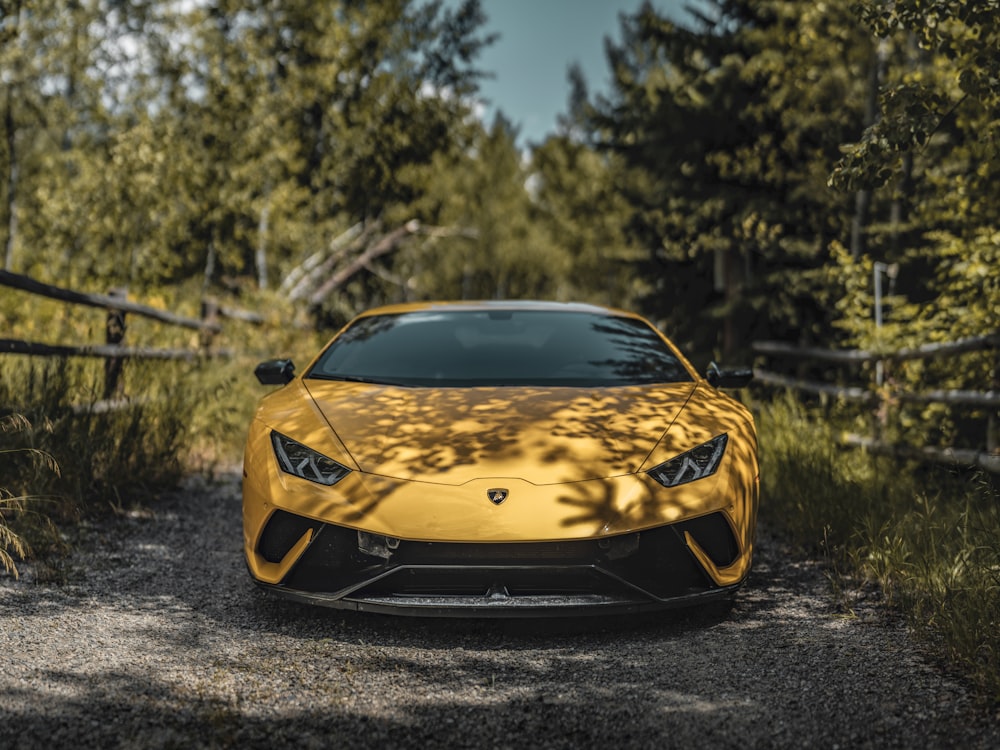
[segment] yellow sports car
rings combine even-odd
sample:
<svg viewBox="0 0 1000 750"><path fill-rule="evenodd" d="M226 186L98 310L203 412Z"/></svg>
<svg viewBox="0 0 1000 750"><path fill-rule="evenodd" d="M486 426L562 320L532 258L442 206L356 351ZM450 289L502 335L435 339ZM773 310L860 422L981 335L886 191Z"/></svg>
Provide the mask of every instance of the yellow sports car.
<svg viewBox="0 0 1000 750"><path fill-rule="evenodd" d="M718 388L745 386L750 373L711 366L703 379L669 340L638 315L592 305L531 302L454 302L401 305L370 310L350 322L298 376L290 360L265 361L255 371L261 383L282 386L262 399L249 430L243 472L244 551L251 578L266 589L297 599L340 608L428 616L541 616L634 612L730 598L750 572L759 484L756 435L750 411Z"/></svg>

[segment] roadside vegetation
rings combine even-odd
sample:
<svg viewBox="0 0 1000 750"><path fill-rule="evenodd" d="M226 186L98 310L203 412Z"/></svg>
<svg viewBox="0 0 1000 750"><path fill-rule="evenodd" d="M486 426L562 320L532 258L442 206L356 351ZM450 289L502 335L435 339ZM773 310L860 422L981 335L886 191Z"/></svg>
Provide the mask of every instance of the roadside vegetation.
<svg viewBox="0 0 1000 750"><path fill-rule="evenodd" d="M1000 701L1000 560L1000 484L996 478L978 471L930 467L838 446L838 429L853 421L829 406L807 408L787 396L758 404L762 474L762 518L808 554L824 556L830 564L832 583L844 593L843 603L849 614L851 587L876 585L887 606L905 617L920 635L971 678L988 701Z"/></svg>
<svg viewBox="0 0 1000 750"><path fill-rule="evenodd" d="M29 498L16 494L17 490L0 486L0 568L17 578L18 574L16 563L18 558L24 558L29 552L29 547L19 530L13 527L8 519L13 518L36 518L47 519L45 515L30 512L28 508ZM22 469L8 472L7 479L14 478L16 474L23 475L34 472L40 467L44 467L48 472L58 473L58 466L51 456L37 449L6 447L9 441L3 440L0 444L0 456L9 466L19 459L24 459L22 466L30 466L30 471ZM31 425L26 418L19 414L10 414L0 418L0 437L13 433L21 433L31 429ZM33 486L34 481L25 483Z"/></svg>
<svg viewBox="0 0 1000 750"><path fill-rule="evenodd" d="M124 513L151 504L158 492L173 487L185 473L212 471L239 463L247 426L263 390L252 374L259 359L292 355L301 366L319 343L318 334L275 325L261 329L233 321L216 343L216 348L234 352L233 356L176 361L127 361L122 378L122 390L108 409L103 398L104 360L88 358L5 357L0 386L0 529L0 564L10 574L17 575L17 561L30 556L40 561L39 577L59 579L67 533L79 519L107 513ZM86 311L13 292L0 299L0 318L14 319L28 302L35 312L30 325L21 325L25 338L38 338L36 329L60 332L62 340L97 343L103 335L103 311ZM190 334L138 319L128 321L130 341L145 347L174 347L189 344Z"/></svg>
<svg viewBox="0 0 1000 750"><path fill-rule="evenodd" d="M359 310L381 303L440 298L538 298L606 303L647 314L690 354L695 364L750 362L752 341L770 339L801 347L889 349L996 335L1000 300L1000 14L991 2L707 0L678 21L648 5L622 17L618 35L607 42L609 86L593 92L578 70L569 73L567 109L556 131L540 143L525 144L502 114L489 124L478 120L479 53L493 41L483 2L199 1L184 3L18 0L0 22L0 244L4 271L95 294L126 287L132 300L195 317L204 296L265 315L266 326L229 321L214 345L233 350L233 358L126 364L123 409L88 409L102 392L103 362L92 359L47 360L0 352L0 569L13 572L23 554L56 559L76 518L148 502L184 473L238 461L247 422L260 392L251 371L259 359L292 355L300 366L323 338ZM761 407L766 513L808 550L822 550L839 569L869 577L997 698L998 552L996 477L921 467L835 447L840 431L871 425L873 415L823 403L800 405L778 399ZM0 287L0 337L61 344L102 343L105 318ZM895 406L879 416L882 438L914 445L981 449L990 407ZM996 349L955 359L904 363L873 389L997 391ZM127 341L132 346L197 347L197 335L129 318ZM813 369L808 375L847 383L846 373Z"/></svg>

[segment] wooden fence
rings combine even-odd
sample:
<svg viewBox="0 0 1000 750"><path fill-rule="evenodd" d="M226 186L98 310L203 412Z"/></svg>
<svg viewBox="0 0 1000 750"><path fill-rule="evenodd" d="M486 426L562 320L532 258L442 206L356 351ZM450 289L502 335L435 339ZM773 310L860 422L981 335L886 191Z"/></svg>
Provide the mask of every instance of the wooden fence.
<svg viewBox="0 0 1000 750"><path fill-rule="evenodd" d="M985 447L981 449L903 445L884 441L880 434L869 436L846 433L841 437L845 445L863 447L873 452L955 465L978 466L993 473L1000 473L1000 449L997 444L997 427L1000 414L1000 362L994 367L993 382L983 391L940 389L912 392L882 384L876 387L870 384L844 385L798 378L755 367L754 374L756 382L804 393L826 396L872 406L884 414L888 403L938 403L958 407L987 409ZM931 344L889 352L874 352L858 350L828 350L796 346L781 342L762 341L753 344L753 353L766 359L792 359L840 365L899 362L922 359L942 358L973 351L1000 350L1000 333L966 338L953 342Z"/></svg>
<svg viewBox="0 0 1000 750"><path fill-rule="evenodd" d="M98 344L64 345L4 338L0 338L0 354L17 354L60 357L92 357L105 359L105 373L103 397L106 401L120 393L122 367L126 359L190 360L206 357L227 357L231 355L230 350L213 348L214 337L222 331L222 319L230 318L253 324L264 324L263 317L251 312L220 306L212 299L202 301L200 318L185 317L159 308L128 301L124 289L111 290L107 295L86 293L43 283L26 276L0 270L0 285L71 304L101 308L107 311L104 343ZM199 331L199 347L186 349L163 349L125 345L126 314L148 318L173 326Z"/></svg>

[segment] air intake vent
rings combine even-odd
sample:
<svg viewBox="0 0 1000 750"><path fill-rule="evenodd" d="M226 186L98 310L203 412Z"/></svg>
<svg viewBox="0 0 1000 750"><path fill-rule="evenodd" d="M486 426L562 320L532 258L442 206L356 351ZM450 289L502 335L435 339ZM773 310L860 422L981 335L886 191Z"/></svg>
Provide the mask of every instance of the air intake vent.
<svg viewBox="0 0 1000 750"><path fill-rule="evenodd" d="M276 563L284 559L288 552L310 528L316 531L322 524L317 521L279 510L273 513L266 526L257 545L257 551L269 562Z"/></svg>
<svg viewBox="0 0 1000 750"><path fill-rule="evenodd" d="M676 528L682 532L689 532L697 544L709 557L716 566L720 568L726 567L734 563L738 556L739 549L730 525L723 513L712 514L677 524Z"/></svg>

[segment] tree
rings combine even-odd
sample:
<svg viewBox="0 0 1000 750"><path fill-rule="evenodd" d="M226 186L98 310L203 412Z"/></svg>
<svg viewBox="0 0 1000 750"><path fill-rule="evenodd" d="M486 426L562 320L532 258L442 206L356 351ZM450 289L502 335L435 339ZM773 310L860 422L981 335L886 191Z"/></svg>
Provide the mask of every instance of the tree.
<svg viewBox="0 0 1000 750"><path fill-rule="evenodd" d="M477 0L446 11L440 2L413 0L319 2L315 0L173 2L74 0L53 7L20 0L18 14L0 27L5 70L0 107L6 102L8 157L4 161L7 246L18 241L33 251L20 268L58 269L136 288L202 277L204 287L260 288L357 222L405 222L414 217L407 207L428 190L426 169L439 154L465 149L470 135L470 97L480 73L472 66L479 49L491 39L478 34L484 18ZM25 216L18 239L14 237L15 219Z"/></svg>
<svg viewBox="0 0 1000 750"><path fill-rule="evenodd" d="M861 15L875 38L889 50L887 70L879 88L877 119L845 149L845 155L831 175L830 184L843 190L871 189L891 194L893 204L902 206L880 231L876 226L871 259L884 260L898 265L897 294L885 312L883 329L877 331L864 311L842 299L842 325L863 345L911 345L993 333L997 331L1000 296L996 270L1000 265L1000 4L994 0L975 0L959 3L930 0L896 0L892 3L864 2ZM890 376L918 390L929 382L961 389L995 388L998 364L994 353L976 353L945 363L900 366ZM899 420L923 431L926 424L948 424L955 416L941 406L934 414L930 410L904 412ZM866 271L843 262L839 278L847 281Z"/></svg>
<svg viewBox="0 0 1000 750"><path fill-rule="evenodd" d="M995 164L1000 153L1000 15L999 0L977 0L961 3L942 2L935 0L897 0L891 3L869 1L862 4L862 16L877 37L905 45L914 39L922 53L922 65L912 67L902 76L885 84L880 92L880 117L851 149L836 171L833 181L849 188L860 184L883 185L901 168L903 156L914 149L928 147L934 136L954 134L957 128L976 140L984 158Z"/></svg>
<svg viewBox="0 0 1000 750"><path fill-rule="evenodd" d="M629 243L624 230L630 209L623 196L613 188L624 165L615 154L599 152L575 136L576 126L567 118L563 123L562 132L549 137L532 151L529 177L532 220L544 229L547 244L563 249L568 257L569 270L561 283L562 297L631 308L651 289L651 283L633 270L642 257L642 251Z"/></svg>
<svg viewBox="0 0 1000 750"><path fill-rule="evenodd" d="M975 310L996 303L990 284L975 283L976 292L959 280L1000 262L996 239L1000 220L1000 5L992 0L960 3L901 0L890 4L869 2L862 5L862 16L875 36L892 49L910 51L887 75L879 91L879 118L850 146L830 178L834 186L849 190L861 187L890 188L909 199L909 235L892 260L903 263L904 292L923 303L916 317L931 325L938 318L943 330L983 333L996 326L995 314L955 316L954 310Z"/></svg>
<svg viewBox="0 0 1000 750"><path fill-rule="evenodd" d="M44 260L35 240L46 224L40 213L44 208L38 198L48 193L48 170L57 169L51 179L65 179L75 159L75 144L104 122L99 87L92 61L98 46L88 35L88 28L97 20L93 3L73 2L64 7L34 0L11 0L0 5L0 68L5 72L0 83L0 106L4 133L0 150L3 177L0 191L3 198L4 268L26 270L35 262Z"/></svg>
<svg viewBox="0 0 1000 750"><path fill-rule="evenodd" d="M566 299L569 292L564 283L570 271L568 254L547 237L541 226L533 220L530 195L527 187L529 176L523 157L516 147L516 132L502 116L498 116L490 128L479 128L467 150L450 156L442 156L433 169L432 187L418 204L421 213L437 224L464 230L422 244L406 256L407 272L413 283L413 293L420 298L489 299L545 298Z"/></svg>
<svg viewBox="0 0 1000 750"><path fill-rule="evenodd" d="M844 3L715 0L705 12L695 12L693 29L673 24L648 5L623 21L621 44L607 44L614 85L610 95L593 101L590 127L595 143L621 156L628 168L617 188L635 209L627 228L634 241L647 248L649 258L637 270L655 286L644 304L692 349L731 356L761 334L809 338L823 331L828 320L823 293L810 272L824 263L828 243L846 235L849 213L846 198L826 189L826 179L843 142L860 130L862 90L872 45Z"/></svg>

